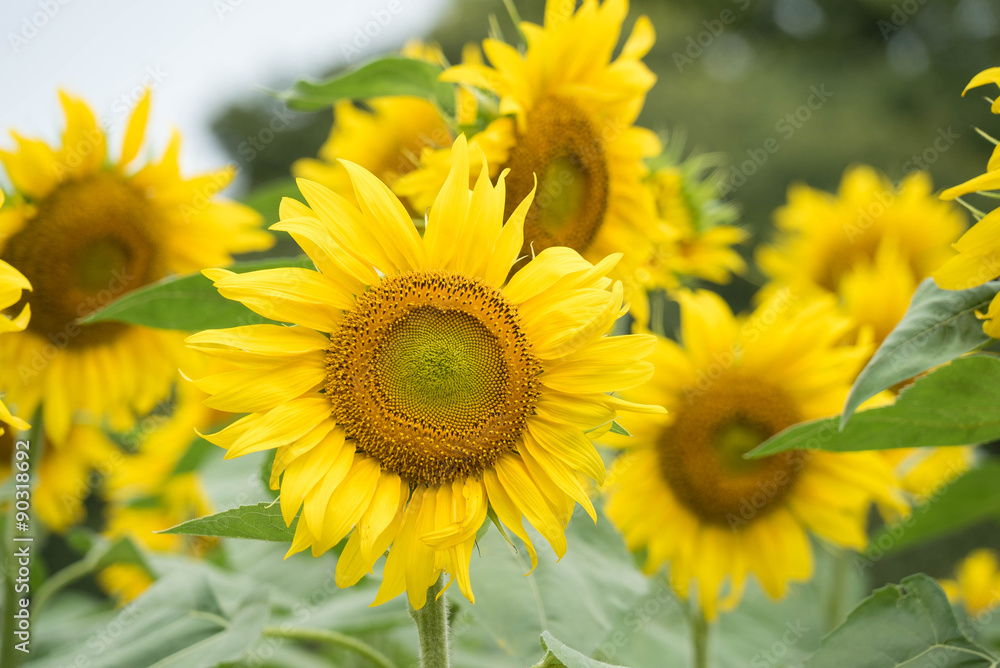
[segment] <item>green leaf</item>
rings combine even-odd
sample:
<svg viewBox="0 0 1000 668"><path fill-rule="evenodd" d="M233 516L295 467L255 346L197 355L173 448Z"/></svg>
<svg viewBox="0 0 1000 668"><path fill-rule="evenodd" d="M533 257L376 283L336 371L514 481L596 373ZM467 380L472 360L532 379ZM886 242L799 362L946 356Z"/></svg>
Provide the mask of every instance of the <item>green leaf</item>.
<svg viewBox="0 0 1000 668"><path fill-rule="evenodd" d="M538 637L547 630L583 654L591 654L598 650L606 636L646 592L647 583L609 521L601 516L596 526L581 510L573 517L567 530L568 550L559 562L546 542L531 528L527 528L538 551L538 566L528 575L531 565L526 549L518 538L509 536L518 547L512 547L499 532L488 531L479 541L471 563L471 577L476 596L474 607L456 595L449 599L460 607L459 617L454 624L456 643L455 665L493 668L527 665L538 660Z"/></svg>
<svg viewBox="0 0 1000 668"><path fill-rule="evenodd" d="M616 421L613 421L609 430L611 434L612 433L630 437L631 433L629 432L621 425Z"/></svg>
<svg viewBox="0 0 1000 668"><path fill-rule="evenodd" d="M223 511L212 515L187 521L159 533L234 538L241 538L280 542L291 542L294 536L296 521L286 527L278 503L260 503L255 505L242 506Z"/></svg>
<svg viewBox="0 0 1000 668"><path fill-rule="evenodd" d="M185 452L177 463L171 476L176 476L195 471L199 469L200 467L218 448L201 437L195 437L190 443Z"/></svg>
<svg viewBox="0 0 1000 668"><path fill-rule="evenodd" d="M978 348L991 339L983 332L982 323L976 316L976 312L985 310L1000 288L1000 281L993 281L969 290L951 291L939 289L929 277L916 290L906 314L893 331L889 334L856 380L848 397L842 414L845 424L863 402L882 391L927 370Z"/></svg>
<svg viewBox="0 0 1000 668"><path fill-rule="evenodd" d="M933 497L915 509L911 515L894 524L885 526L871 539L868 555L878 555L901 550L960 530L991 518L1000 518L1000 486L996 485L1000 477L1000 462L988 461L946 485Z"/></svg>
<svg viewBox="0 0 1000 668"><path fill-rule="evenodd" d="M130 292L80 320L81 325L104 321L116 321L162 329L195 331L271 322L265 318L251 311L242 304L221 296L208 278L200 274L172 276ZM280 267L296 267L313 268L313 263L304 257L237 263L226 268L237 273Z"/></svg>
<svg viewBox="0 0 1000 668"><path fill-rule="evenodd" d="M263 216L264 220L270 222L279 220L279 209L282 198L288 197L300 199L301 195L294 179L288 178L268 182L253 189L242 199L243 203L254 209Z"/></svg>
<svg viewBox="0 0 1000 668"><path fill-rule="evenodd" d="M387 96L409 96L423 98L436 103L446 114L453 115L455 102L453 85L438 80L442 67L425 61L396 56L385 56L321 82L299 80L290 89L277 94L290 108L302 111L314 111L328 108L340 100L349 99L363 99Z"/></svg>
<svg viewBox="0 0 1000 668"><path fill-rule="evenodd" d="M929 666L937 668L990 668L997 665L997 659L963 633L953 613L945 593L933 579L922 573L904 579L900 585L889 585L877 590L851 613L845 622L823 639L820 649L805 663L807 668L842 668L846 666L863 666L867 668L887 668Z"/></svg>
<svg viewBox="0 0 1000 668"><path fill-rule="evenodd" d="M831 451L856 451L898 448L976 444L1000 438L1000 358L990 355L976 355L954 360L951 364L938 368L903 390L892 405L860 412L841 430L839 417L814 420L793 426L776 435L746 455L750 458L757 458L792 449L817 449Z"/></svg>
<svg viewBox="0 0 1000 668"><path fill-rule="evenodd" d="M550 632L546 631L541 634L540 643L547 652L542 665L547 666L569 668L612 668L611 664L604 663L590 658L572 649L558 640Z"/></svg>
<svg viewBox="0 0 1000 668"><path fill-rule="evenodd" d="M85 642L80 641L63 650L27 664L27 668L52 668L70 665L86 665L90 668L107 668L127 666L143 666L153 668L213 668L221 663L237 660L259 638L268 618L268 593L264 587L252 587L230 610L222 607L212 585L204 575L192 577L192 573L182 571L163 578L135 601L119 611L111 622L88 637Z"/></svg>

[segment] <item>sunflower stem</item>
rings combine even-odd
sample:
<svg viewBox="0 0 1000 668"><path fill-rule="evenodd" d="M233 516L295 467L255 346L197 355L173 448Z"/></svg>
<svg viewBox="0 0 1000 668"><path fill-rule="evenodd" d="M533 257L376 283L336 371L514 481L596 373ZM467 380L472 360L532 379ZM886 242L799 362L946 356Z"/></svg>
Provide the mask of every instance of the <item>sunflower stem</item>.
<svg viewBox="0 0 1000 668"><path fill-rule="evenodd" d="M708 668L709 664L708 659L708 649L709 627L708 623L701 609L696 604L691 604L690 609L690 617L692 638L693 660L692 664L694 668Z"/></svg>
<svg viewBox="0 0 1000 668"><path fill-rule="evenodd" d="M844 614L843 606L844 600L843 590L847 583L848 571L851 566L849 555L845 550L838 550L835 554L835 560L833 568L833 579L826 609L826 628L827 632L834 630L841 622Z"/></svg>
<svg viewBox="0 0 1000 668"><path fill-rule="evenodd" d="M321 642L342 648L353 652L369 660L370 664L383 668L396 668L395 664L386 656L374 648L358 639L339 632L321 629L289 628L274 626L268 626L263 629L263 636L270 637L292 639L310 642Z"/></svg>
<svg viewBox="0 0 1000 668"><path fill-rule="evenodd" d="M443 574L428 590L425 605L419 609L415 609L408 603L409 612L417 627L419 637L421 668L446 668L450 667L449 646L449 635Z"/></svg>

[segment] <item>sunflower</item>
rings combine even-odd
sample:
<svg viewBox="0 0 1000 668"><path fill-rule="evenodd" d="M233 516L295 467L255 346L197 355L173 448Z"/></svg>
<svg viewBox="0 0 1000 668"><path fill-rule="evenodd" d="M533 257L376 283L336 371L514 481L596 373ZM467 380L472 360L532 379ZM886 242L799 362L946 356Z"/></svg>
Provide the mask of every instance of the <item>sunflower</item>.
<svg viewBox="0 0 1000 668"><path fill-rule="evenodd" d="M933 278L942 289L959 290L975 287L1000 276L1000 208L996 208L985 215L952 246L959 254L950 258L945 264L934 271ZM962 184L944 191L941 196L944 200L953 200L967 194L976 193L993 196L992 191L1000 190L1000 143L992 139L997 146L988 163L986 172ZM983 314L985 334L1000 339L1000 294L992 302L987 312ZM1000 86L1000 67L985 70L974 77L963 92L992 83ZM1000 114L1000 102L994 100L990 108L994 114Z"/></svg>
<svg viewBox="0 0 1000 668"><path fill-rule="evenodd" d="M368 99L360 106L350 99L334 104L334 122L328 138L319 151L318 159L304 158L293 163L292 171L295 176L318 182L353 202L354 195L349 174L337 159L345 159L359 164L389 186L414 168L424 147L450 146L454 138L447 122L435 105L426 99L407 96L391 96ZM403 47L402 55L443 65L445 59L438 48L418 42L412 42ZM410 205L411 213L422 215L424 207Z"/></svg>
<svg viewBox="0 0 1000 668"><path fill-rule="evenodd" d="M979 549L970 553L961 563L956 570L956 578L952 580L948 579L939 581L952 603L960 603L973 618L984 616L1000 604L1000 558L994 550L986 549Z"/></svg>
<svg viewBox="0 0 1000 668"><path fill-rule="evenodd" d="M718 189L719 175L712 168L712 155L695 155L684 161L665 165L652 172L646 181L656 206L657 224L655 228L621 241L622 246L635 249L647 245L647 252L629 254L631 265L625 270L634 283L647 289L675 290L692 281L700 279L720 284L728 283L732 275L744 273L748 265L732 246L745 242L749 237L746 230L731 224L737 217L737 208L719 201ZM649 323L649 299L636 298L630 313L642 329Z"/></svg>
<svg viewBox="0 0 1000 668"><path fill-rule="evenodd" d="M653 27L646 17L639 18L616 59L612 59L628 10L627 0L586 0L575 13L573 3L551 0L546 4L544 27L524 22L520 27L528 43L524 53L497 39L483 41L483 50L491 65L466 63L446 70L441 79L485 90L499 98L499 117L469 139L497 169L509 168L504 214L510 216L537 183L537 194L526 215L521 255L527 257L551 247L569 247L595 263L610 253L631 250L619 243L622 237L644 236L655 224L652 197L642 182L648 171L643 159L658 154L661 144L654 133L633 125L656 76L640 61L654 43ZM397 181L394 191L404 197L433 197L444 182L453 158L446 150L424 150L421 166Z"/></svg>
<svg viewBox="0 0 1000 668"><path fill-rule="evenodd" d="M469 152L463 135L452 148L453 164L447 182L430 209L422 239L393 192L363 168L345 161L360 207L313 182L298 181L308 205L285 198L277 228L292 233L320 271L290 268L236 274L223 270L205 271L223 295L288 326L262 325L204 332L188 337L189 345L238 365L236 370L198 380L214 409L251 413L207 439L228 450L227 458L276 448L271 476L286 524L299 515L289 555L308 548L318 557L350 534L337 565L336 580L341 588L355 584L391 545L375 605L406 592L414 609L424 606L428 587L446 570L471 602L469 563L476 536L490 506L500 521L524 542L534 564L537 554L521 522L525 516L561 557L567 548L564 531L576 502L596 517L579 475L602 481L605 467L585 432L610 425L619 410L652 411L660 409L629 404L606 393L641 384L652 375L652 365L644 360L655 340L647 335L604 337L624 310L622 285L607 278L617 256L593 265L568 248L549 248L506 280L519 256L531 192L504 222L506 171L493 187L485 164L469 194Z"/></svg>
<svg viewBox="0 0 1000 668"><path fill-rule="evenodd" d="M6 262L0 260L0 310L8 311L16 304L20 302L23 291L31 289L31 285L22 274ZM21 332L27 327L30 317L30 306L26 304L11 317L0 317L0 335L12 332ZM10 435L0 443L0 480L8 475L15 444ZM0 403L0 438L4 433L4 424L9 425L20 430L25 430L30 427L24 420L13 416L2 400ZM0 190L0 207L4 205L5 194Z"/></svg>
<svg viewBox="0 0 1000 668"><path fill-rule="evenodd" d="M0 354L0 387L22 415L31 415L43 403L45 435L56 448L65 443L74 421L93 423L108 420L116 430L128 430L135 414L144 414L169 393L183 348L179 334L110 322L81 325L77 321L113 299L172 273L190 272L231 262L230 253L269 248L273 237L258 228L259 216L247 207L213 198L234 177L234 167L184 180L178 171L179 136L175 133L162 159L135 170L130 169L141 147L150 106L148 91L138 103L127 125L122 149L113 165L107 162L107 139L92 111L80 100L65 93L59 95L67 119L61 147L54 148L41 141L14 134L16 150L0 152L0 157L17 192L9 207L0 212L0 258L22 271L34 290L13 307L15 311L30 303L32 316L25 330L9 337Z"/></svg>
<svg viewBox="0 0 1000 668"><path fill-rule="evenodd" d="M680 293L683 345L661 338L652 357L657 373L649 383L623 396L628 399L665 405L668 414L640 416L628 426L634 438L622 440L627 451L617 460L609 476L607 514L624 534L630 550L646 549L645 571L652 573L668 562L673 586L686 599L695 584L701 609L707 619L740 601L747 573L754 573L772 599L783 596L790 581L810 578L813 566L810 533L838 547L860 549L865 545L867 514L873 502L906 511L888 462L876 453L829 453L821 451L791 451L760 460L746 460L742 456L771 436L800 421L838 413L855 374L870 350L863 346L837 346L852 324L837 314L832 298L817 299L795 309L781 292L747 318L735 318L721 298L711 292Z"/></svg>
<svg viewBox="0 0 1000 668"><path fill-rule="evenodd" d="M964 219L960 210L935 198L930 177L924 172L911 173L897 185L871 167L855 166L845 171L836 195L799 184L789 188L788 203L775 213L777 236L772 244L759 250L757 256L758 265L775 287L789 286L798 291L835 294L858 325L872 328L876 341L882 341L905 312L915 287L950 256L949 245L964 229Z"/></svg>

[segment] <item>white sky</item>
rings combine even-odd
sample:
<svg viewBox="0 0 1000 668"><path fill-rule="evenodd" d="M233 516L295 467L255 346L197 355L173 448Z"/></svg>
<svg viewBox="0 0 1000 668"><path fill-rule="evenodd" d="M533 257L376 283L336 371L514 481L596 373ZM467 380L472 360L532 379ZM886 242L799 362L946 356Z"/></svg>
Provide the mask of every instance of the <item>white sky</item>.
<svg viewBox="0 0 1000 668"><path fill-rule="evenodd" d="M447 0L195 0L1 0L0 5L0 147L10 147L9 129L54 140L63 126L56 90L61 86L87 99L103 122L110 123L112 151L120 145L126 113L145 80L155 85L148 139L156 154L164 148L172 126L183 132L182 164L187 173L221 166L227 159L208 129L211 116L231 100L254 92L255 87L284 88L301 75L319 76L330 64L347 61L346 52L358 63L430 31L451 2ZM365 46L365 31L373 35Z"/></svg>

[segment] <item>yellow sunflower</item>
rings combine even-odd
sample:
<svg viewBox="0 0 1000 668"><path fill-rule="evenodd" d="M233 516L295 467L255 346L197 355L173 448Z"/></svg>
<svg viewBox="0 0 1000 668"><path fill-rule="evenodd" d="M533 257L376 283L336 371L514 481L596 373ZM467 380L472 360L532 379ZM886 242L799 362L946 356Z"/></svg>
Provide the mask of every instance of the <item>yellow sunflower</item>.
<svg viewBox="0 0 1000 668"><path fill-rule="evenodd" d="M0 351L0 387L22 415L32 414L43 403L46 438L57 448L65 442L74 421L99 422L108 418L116 430L127 430L135 414L145 414L169 392L183 347L178 334L115 323L77 324L77 320L123 294L173 273L184 273L231 262L230 253L267 249L273 237L258 228L259 216L249 208L213 197L232 179L234 167L185 180L178 171L179 136L175 134L161 160L130 170L142 144L150 103L148 92L138 103L128 123L122 149L112 164L107 161L107 139L92 111L81 100L61 92L60 99L67 118L61 147L53 148L42 141L13 134L17 149L0 152L0 157L16 190L12 205L0 212L0 258L22 271L34 289L13 308L29 302L33 316L24 331L10 336Z"/></svg>
<svg viewBox="0 0 1000 668"><path fill-rule="evenodd" d="M48 447L50 439L46 439L40 459L34 466L35 487L32 494L33 509L36 517L53 532L61 533L83 521L86 515L84 504L87 499L100 490L102 483L127 455L98 427L82 424L72 425L67 437L67 443L71 443L72 447Z"/></svg>
<svg viewBox="0 0 1000 668"><path fill-rule="evenodd" d="M657 222L656 227L620 240L622 248L648 248L646 252L630 254L625 260L632 262L625 270L635 284L650 289L674 290L694 279L702 279L721 284L728 283L732 275L745 273L746 263L733 246L749 239L748 231L731 224L737 217L736 207L720 202L718 194L718 177L715 172L704 173L710 166L707 156L693 156L683 163L664 166L652 172L646 181L655 202ZM630 313L641 328L649 324L648 299L635 297Z"/></svg>
<svg viewBox="0 0 1000 668"><path fill-rule="evenodd" d="M528 44L524 53L497 39L483 41L483 49L491 66L470 63L452 67L444 72L442 79L483 89L499 97L499 117L469 140L495 169L510 168L504 212L509 216L537 183L537 193L525 219L523 257L557 246L572 248L594 263L612 252L632 252L620 242L623 236L641 236L655 225L652 197L642 182L648 171L643 159L658 154L661 144L654 133L633 125L656 76L640 61L654 43L653 27L646 17L640 17L617 57L612 59L628 11L627 0L586 0L574 13L572 3L550 0L546 5L544 27L524 22L520 26ZM395 193L410 198L433 198L445 180L453 158L447 150L426 149L419 167L396 182Z"/></svg>
<svg viewBox="0 0 1000 668"><path fill-rule="evenodd" d="M972 618L984 615L1000 605L1000 558L994 550L986 549L979 549L970 553L959 565L956 571L954 580L948 579L939 582L952 602L961 604Z"/></svg>
<svg viewBox="0 0 1000 668"><path fill-rule="evenodd" d="M32 289L26 277L6 262L0 260L0 310L7 312L16 304L20 302L23 291ZM30 306L26 303L19 311L15 311L11 317L0 317L0 335L12 332L21 332L27 327L30 317ZM25 430L30 427L23 419L13 416L3 401L0 401L0 437L4 434L4 425L9 425L20 430ZM5 478L9 472L14 445L13 439L9 436L0 443L0 479ZM4 205L5 195L0 190L0 207Z"/></svg>
<svg viewBox="0 0 1000 668"><path fill-rule="evenodd" d="M406 592L414 609L424 606L427 590L445 570L472 601L469 563L477 532L491 507L501 522L524 541L534 564L536 551L522 525L523 515L562 557L567 546L564 531L576 502L595 515L579 475L603 481L604 465L585 432L610 424L620 410L660 410L626 403L606 393L641 384L652 375L652 365L643 360L655 340L647 335L605 337L624 309L622 285L607 278L618 257L593 265L568 248L549 248L507 280L519 254L531 192L504 222L506 171L493 186L485 163L470 194L468 146L461 135L452 148L453 165L446 183L429 211L425 235L421 239L397 197L366 170L346 161L360 207L305 179L298 182L308 205L285 198L277 228L292 233L320 271L290 268L236 274L223 270L207 270L221 294L288 326L266 325L203 332L189 337L189 345L235 363L239 369L199 380L214 409L251 413L207 439L228 450L227 458L277 448L271 476L287 524L299 518L289 555L308 548L318 557L350 534L337 563L338 586L354 585L391 545L376 605Z"/></svg>
<svg viewBox="0 0 1000 668"><path fill-rule="evenodd" d="M814 568L809 533L836 546L860 550L865 544L867 515L873 501L905 512L892 469L878 453L829 453L821 451L791 451L760 460L744 460L743 455L771 436L800 421L839 413L856 371L869 353L867 347L838 345L852 323L837 314L832 298L815 300L797 308L777 297L764 303L748 318L736 318L718 295L703 291L680 294L683 345L661 338L653 355L656 375L649 383L623 396L630 400L663 404L669 413L637 417L628 427L634 436L619 443L627 448L609 474L607 514L624 534L630 550L646 550L645 571L654 572L667 562L673 587L686 599L695 586L701 610L708 620L740 601L747 573L754 573L771 598L783 597L789 581L809 579Z"/></svg>
<svg viewBox="0 0 1000 668"><path fill-rule="evenodd" d="M964 218L960 209L935 199L931 179L924 171L910 174L897 185L871 167L854 165L844 173L836 195L803 185L796 185L789 189L788 202L775 213L777 236L771 245L761 248L757 254L758 265L775 286L789 286L798 291L835 294L859 326L870 326L878 343L891 331L906 309L916 285L950 256L949 245L965 228Z"/></svg>
<svg viewBox="0 0 1000 668"><path fill-rule="evenodd" d="M959 254L950 258L945 264L934 271L933 276L937 284L944 289L959 290L975 287L1000 276L1000 208L995 208L984 216L952 246ZM944 191L941 196L944 200L952 200L971 193L980 193L993 196L992 191L1000 190L1000 144L994 138L993 143L997 144L988 163L986 172L962 184ZM987 312L983 314L985 334L1000 339L1000 294L992 302ZM992 83L1000 86L1000 67L985 70L974 77L963 92ZM994 100L991 109L994 114L1000 114L1000 101Z"/></svg>
<svg viewBox="0 0 1000 668"><path fill-rule="evenodd" d="M205 431L220 422L223 414L204 405L206 395L189 382L178 384L175 406L169 414L151 415L142 420L128 440L133 453L119 461L102 485L107 502L104 533L110 540L126 536L148 551L203 556L215 543L214 539L157 533L188 520L211 513L213 509L197 471L178 472L177 468L188 451L198 431ZM152 577L142 568L133 564L114 564L98 573L98 583L122 603L133 599L152 583Z"/></svg>
<svg viewBox="0 0 1000 668"><path fill-rule="evenodd" d="M353 202L354 196L349 173L337 160L344 159L359 164L389 186L394 185L399 177L413 170L424 147L450 146L454 136L447 122L433 103L425 99L405 95L367 99L362 107L347 99L334 105L334 122L328 138L319 151L318 159L304 158L293 163L292 171L295 176L318 182ZM403 48L402 55L444 65L444 58L438 48L412 41ZM411 212L422 216L424 207L411 206Z"/></svg>

